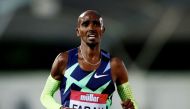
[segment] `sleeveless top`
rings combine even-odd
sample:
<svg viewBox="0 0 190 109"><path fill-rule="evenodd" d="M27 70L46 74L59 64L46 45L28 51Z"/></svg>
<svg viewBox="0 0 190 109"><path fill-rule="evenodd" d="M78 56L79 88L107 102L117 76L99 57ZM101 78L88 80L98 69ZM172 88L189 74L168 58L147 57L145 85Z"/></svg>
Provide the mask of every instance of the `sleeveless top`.
<svg viewBox="0 0 190 109"><path fill-rule="evenodd" d="M78 48L75 48L68 51L68 59L67 68L64 75L62 80L61 81L60 90L61 98L61 102L64 107L68 107L76 109L110 109L110 107L112 103L112 99L113 93L115 90L114 82L113 82L111 74L110 61L110 55L106 52L102 50L101 51L101 62L99 66L96 70L92 71L86 71L80 68L80 66L78 62Z"/></svg>

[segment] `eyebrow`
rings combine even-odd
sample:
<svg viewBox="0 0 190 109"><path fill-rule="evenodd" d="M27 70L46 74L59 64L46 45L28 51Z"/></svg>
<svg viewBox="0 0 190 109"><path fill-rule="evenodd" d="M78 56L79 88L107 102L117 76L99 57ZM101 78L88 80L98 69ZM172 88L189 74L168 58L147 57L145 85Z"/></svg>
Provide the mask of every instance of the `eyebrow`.
<svg viewBox="0 0 190 109"><path fill-rule="evenodd" d="M88 19L88 20L81 19L82 24L84 22L90 21L88 22L95 22L93 21L97 22L101 22L99 19L91 20Z"/></svg>

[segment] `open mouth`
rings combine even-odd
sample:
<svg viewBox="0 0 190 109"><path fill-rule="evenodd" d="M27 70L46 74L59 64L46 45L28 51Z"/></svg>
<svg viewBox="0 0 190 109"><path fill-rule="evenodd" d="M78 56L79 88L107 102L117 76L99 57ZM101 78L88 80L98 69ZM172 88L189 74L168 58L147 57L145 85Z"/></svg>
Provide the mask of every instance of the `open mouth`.
<svg viewBox="0 0 190 109"><path fill-rule="evenodd" d="M91 35L87 35L90 37L95 37L95 34L89 34Z"/></svg>
<svg viewBox="0 0 190 109"><path fill-rule="evenodd" d="M88 37L88 39L92 40L96 38L96 35L94 34L89 34Z"/></svg>

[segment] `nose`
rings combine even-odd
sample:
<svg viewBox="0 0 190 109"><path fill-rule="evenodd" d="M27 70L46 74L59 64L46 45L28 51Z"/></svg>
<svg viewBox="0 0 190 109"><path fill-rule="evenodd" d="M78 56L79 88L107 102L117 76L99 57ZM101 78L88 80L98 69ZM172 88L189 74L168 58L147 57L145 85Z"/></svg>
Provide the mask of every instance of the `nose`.
<svg viewBox="0 0 190 109"><path fill-rule="evenodd" d="M89 30L94 30L94 26L93 22L90 22L89 26Z"/></svg>
<svg viewBox="0 0 190 109"><path fill-rule="evenodd" d="M89 34L93 34L96 33L95 25L92 23L90 23L88 28L88 32Z"/></svg>

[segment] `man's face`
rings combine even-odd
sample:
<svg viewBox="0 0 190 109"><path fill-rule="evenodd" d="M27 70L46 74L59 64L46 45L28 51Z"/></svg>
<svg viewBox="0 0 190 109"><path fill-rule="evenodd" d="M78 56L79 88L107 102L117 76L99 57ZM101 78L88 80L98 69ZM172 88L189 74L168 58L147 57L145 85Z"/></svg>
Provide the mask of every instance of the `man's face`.
<svg viewBox="0 0 190 109"><path fill-rule="evenodd" d="M87 13L84 13L79 16L79 18L78 25L76 31L77 29L77 36L79 36L83 42L89 45L95 45L99 43L100 43L102 35L103 35L104 29L103 23L103 19L95 13L91 12Z"/></svg>

